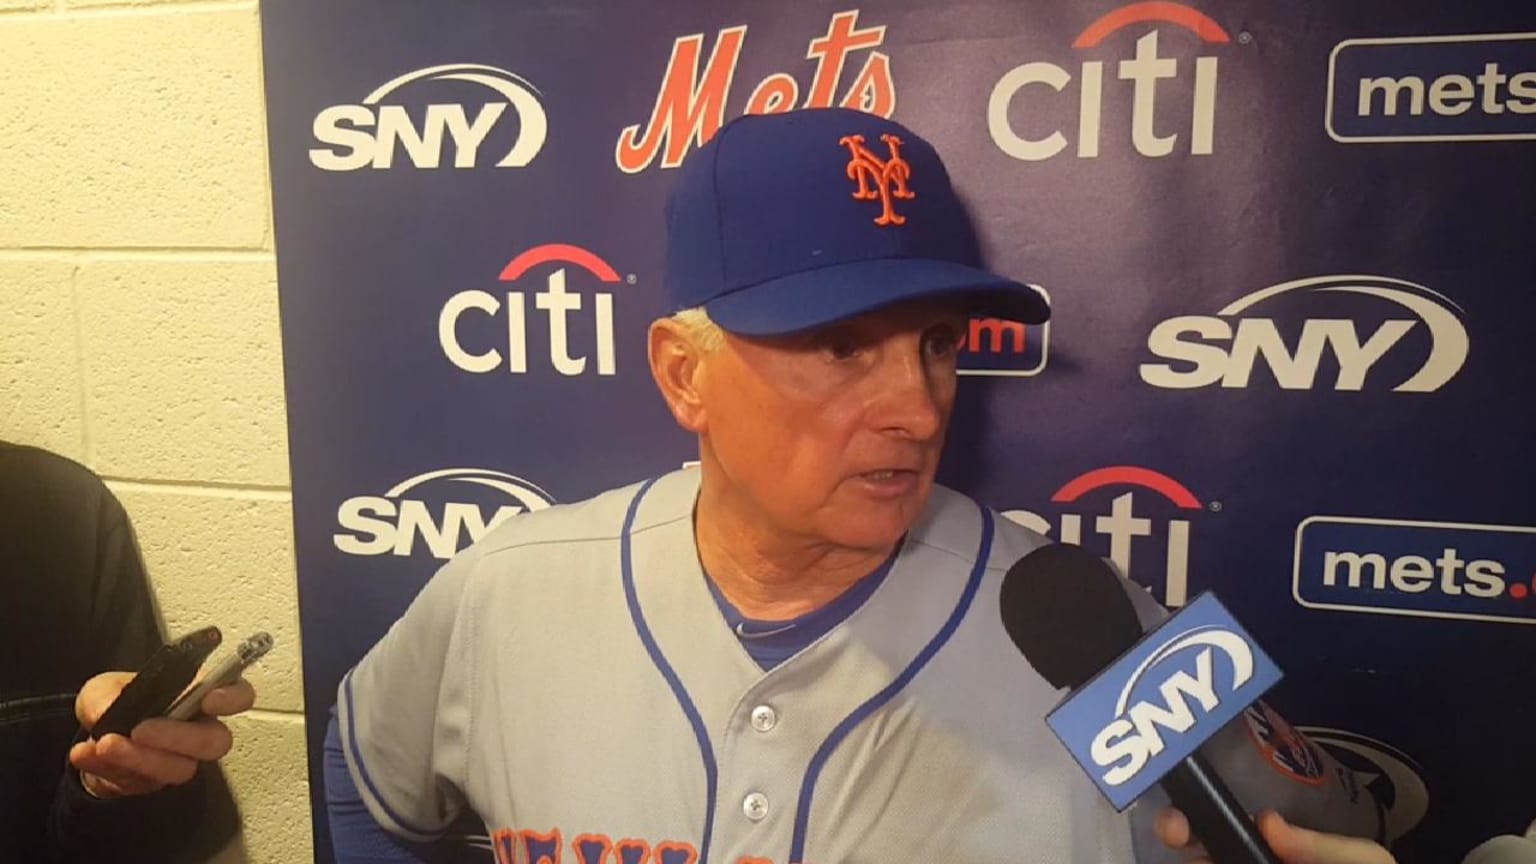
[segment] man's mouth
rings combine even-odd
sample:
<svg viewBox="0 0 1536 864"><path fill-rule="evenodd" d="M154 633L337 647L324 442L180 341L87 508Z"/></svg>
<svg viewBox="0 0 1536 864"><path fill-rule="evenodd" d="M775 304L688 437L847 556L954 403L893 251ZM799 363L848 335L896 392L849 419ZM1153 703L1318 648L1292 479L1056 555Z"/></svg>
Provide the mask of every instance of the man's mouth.
<svg viewBox="0 0 1536 864"><path fill-rule="evenodd" d="M916 491L921 474L917 469L898 468L884 468L860 473L855 476L867 491L881 497L902 496Z"/></svg>

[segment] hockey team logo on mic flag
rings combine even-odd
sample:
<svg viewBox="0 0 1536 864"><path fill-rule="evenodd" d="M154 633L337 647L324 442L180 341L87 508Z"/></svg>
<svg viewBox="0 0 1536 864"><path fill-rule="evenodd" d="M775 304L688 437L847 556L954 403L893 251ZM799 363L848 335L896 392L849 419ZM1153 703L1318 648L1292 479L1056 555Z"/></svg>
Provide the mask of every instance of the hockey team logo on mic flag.
<svg viewBox="0 0 1536 864"><path fill-rule="evenodd" d="M1133 648L1075 692L1046 717L1049 726L1106 797L1121 811L1281 679L1282 672L1212 594L1205 593L1143 638Z"/></svg>

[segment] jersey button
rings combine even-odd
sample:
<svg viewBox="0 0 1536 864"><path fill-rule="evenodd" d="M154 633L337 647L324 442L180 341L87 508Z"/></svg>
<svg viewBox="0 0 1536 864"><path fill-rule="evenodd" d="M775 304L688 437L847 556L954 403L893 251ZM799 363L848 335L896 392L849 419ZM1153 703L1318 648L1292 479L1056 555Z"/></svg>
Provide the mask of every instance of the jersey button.
<svg viewBox="0 0 1536 864"><path fill-rule="evenodd" d="M769 803L767 796L759 792L751 792L744 798L742 806L744 815L751 821L760 822L768 815Z"/></svg>
<svg viewBox="0 0 1536 864"><path fill-rule="evenodd" d="M760 733L765 733L773 729L778 721L777 711L767 704L757 706L752 710L750 719L752 727Z"/></svg>

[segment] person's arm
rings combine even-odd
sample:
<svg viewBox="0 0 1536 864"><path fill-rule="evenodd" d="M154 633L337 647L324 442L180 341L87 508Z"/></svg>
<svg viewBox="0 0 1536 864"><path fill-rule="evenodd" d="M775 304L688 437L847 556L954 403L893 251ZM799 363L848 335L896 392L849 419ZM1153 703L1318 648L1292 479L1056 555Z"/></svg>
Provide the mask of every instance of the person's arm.
<svg viewBox="0 0 1536 864"><path fill-rule="evenodd" d="M84 728L69 754L69 764L57 788L48 826L50 862L139 862L161 864L202 861L218 851L236 830L232 800L227 814L217 808L217 798L230 796L220 774L209 765L230 749L230 734L218 720L176 721L156 717L138 724L128 737L112 734L94 742L85 734L132 675L116 671L96 676L83 688L77 704ZM246 711L255 696L249 684L242 682L213 691L203 700L203 711L210 718Z"/></svg>
<svg viewBox="0 0 1536 864"><path fill-rule="evenodd" d="M55 793L46 827L50 862L166 862L199 861L216 851L238 830L238 816L226 784L212 761L229 750L228 731L215 721L165 727L173 721L142 724L130 740L115 735L94 743L82 736L75 744ZM90 644L89 661L95 669L135 669L160 645L161 637L154 605L128 520L117 500L102 486L95 516L98 527L93 574L91 618L80 634ZM75 709L83 729L88 729L132 673L110 672L95 676L83 685ZM228 714L246 709L253 697L247 684L212 695L205 705L212 713Z"/></svg>
<svg viewBox="0 0 1536 864"><path fill-rule="evenodd" d="M470 578L478 558L473 546L437 572L385 635L339 683L335 710L338 742L351 785L374 821L390 834L417 843L429 843L444 835L457 817L468 809L463 791L467 784L471 699L470 684L477 674L475 604L468 599Z"/></svg>
<svg viewBox="0 0 1536 864"><path fill-rule="evenodd" d="M372 816L351 776L343 750L335 708L331 712L324 744L323 762L326 806L336 864L424 864L429 858L417 852L420 848L389 834Z"/></svg>
<svg viewBox="0 0 1536 864"><path fill-rule="evenodd" d="M1291 824L1274 811L1265 811L1257 820L1259 829L1269 847L1283 864L1396 864L1394 857L1377 843L1365 839L1309 830ZM1187 849L1198 855L1197 838L1192 837L1187 820L1178 810L1171 808L1160 813L1156 830L1163 842L1172 849ZM1213 864L1207 858L1195 857L1189 864Z"/></svg>

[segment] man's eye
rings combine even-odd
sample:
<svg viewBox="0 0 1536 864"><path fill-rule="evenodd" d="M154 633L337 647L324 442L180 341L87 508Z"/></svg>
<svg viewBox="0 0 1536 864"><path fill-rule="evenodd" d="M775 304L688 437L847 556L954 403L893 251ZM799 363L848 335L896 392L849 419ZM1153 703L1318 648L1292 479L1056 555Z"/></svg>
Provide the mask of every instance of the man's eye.
<svg viewBox="0 0 1536 864"><path fill-rule="evenodd" d="M824 350L835 360L849 360L857 356L861 350L861 346L853 340L845 337L835 337L826 341L823 346Z"/></svg>
<svg viewBox="0 0 1536 864"><path fill-rule="evenodd" d="M932 356L947 357L957 352L960 346L962 334L958 328L945 325L931 329L925 336L927 354Z"/></svg>
<svg viewBox="0 0 1536 864"><path fill-rule="evenodd" d="M858 355L864 346L853 334L840 328L834 328L818 334L815 340L816 347L832 359L840 361L852 359Z"/></svg>

